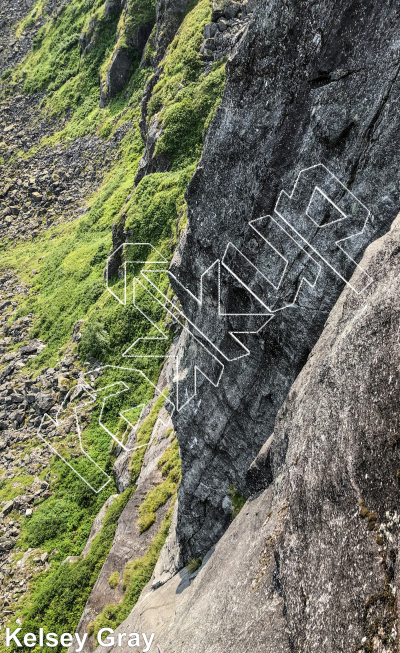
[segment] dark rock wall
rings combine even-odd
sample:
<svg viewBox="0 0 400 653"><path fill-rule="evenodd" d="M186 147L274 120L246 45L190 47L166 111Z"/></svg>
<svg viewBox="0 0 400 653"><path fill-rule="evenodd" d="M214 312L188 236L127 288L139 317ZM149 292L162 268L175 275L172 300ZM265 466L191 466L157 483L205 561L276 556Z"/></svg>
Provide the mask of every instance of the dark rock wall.
<svg viewBox="0 0 400 653"><path fill-rule="evenodd" d="M330 314L322 334L277 415L271 447L275 479L266 490L251 497L216 546L188 588L179 574L153 593L142 596L125 622L119 628L119 632L155 632L161 650L176 653L239 651L246 653L309 653L316 650L326 653L396 653L399 649L398 625L399 557L399 409L400 359L399 340L400 310L398 294L399 281L400 221L398 217L389 233L368 247L361 263L375 281L358 297L347 287ZM127 653L128 646L110 649Z"/></svg>
<svg viewBox="0 0 400 653"><path fill-rule="evenodd" d="M203 156L187 192L189 223L171 269L179 281L197 295L201 274L218 259L222 259L229 241L251 258L254 253L254 232L248 225L248 221L272 214L281 190L291 193L299 171L323 162L372 213L362 235L349 244L349 251L358 261L367 244L387 231L399 208L400 133L398 128L399 96L399 34L400 10L396 2L342 1L333 3L279 0L260 1L242 42L227 64L228 77L223 101L209 130ZM220 538L230 521L229 486L232 482L243 494L248 493L245 478L248 467L272 432L276 414L323 328L326 318L344 285L342 279L317 257L322 269L314 288L303 284L297 298L297 305L277 313L260 333L243 338L252 355L227 364L217 388L198 375L197 395L175 418L183 464L183 478L179 493L178 537L185 557L202 556ZM215 327L215 315L204 316L173 278L173 286L187 315L214 339L213 345L224 347L234 325L230 318L221 319ZM294 298L310 260L296 244L283 243L291 270L272 304L274 309ZM184 332L180 342L181 368L190 377L194 363L208 366L202 349ZM242 297L243 289L231 283L221 300L228 312L242 304L253 311L257 303ZM309 242L318 250L331 247L318 228L308 234ZM273 240L273 228L267 220L263 234ZM343 193L331 188L338 204L343 200ZM298 210L306 210L299 200Z"/></svg>

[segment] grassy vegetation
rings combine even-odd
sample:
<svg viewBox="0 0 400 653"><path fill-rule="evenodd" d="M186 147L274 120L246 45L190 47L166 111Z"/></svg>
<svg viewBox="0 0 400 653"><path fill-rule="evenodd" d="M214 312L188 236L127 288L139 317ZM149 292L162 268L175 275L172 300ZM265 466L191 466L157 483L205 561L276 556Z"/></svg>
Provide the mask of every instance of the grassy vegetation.
<svg viewBox="0 0 400 653"><path fill-rule="evenodd" d="M232 517L233 519L238 515L245 504L246 500L232 484L230 490L232 506Z"/></svg>
<svg viewBox="0 0 400 653"><path fill-rule="evenodd" d="M186 212L184 194L200 156L205 134L221 98L224 82L224 62L215 63L206 76L199 54L204 24L211 20L209 0L191 0L181 26L161 66L162 72L148 105L148 120L157 113L164 130L155 151L170 160L170 171L144 176L132 194L135 176L144 148L138 125L143 87L152 70L135 68L125 90L104 109L99 109L99 78L115 46L119 18L116 14L105 20L103 0L71 0L56 19L49 18L37 34L32 52L15 68L3 74L3 79L14 83L22 77L25 93L44 92L41 111L69 117L60 131L45 136L38 147L45 149L90 133L108 140L117 128L129 122L130 127L119 148L120 160L109 170L100 189L89 200L89 212L72 222L51 228L42 237L2 250L0 268L16 270L23 283L34 284L30 297L20 297L17 318L33 313L35 319L30 336L46 341L46 348L25 366L36 373L45 366L54 367L69 344L75 322L85 319L80 356L92 355L110 366L128 363L120 356L135 339L154 335L154 329L130 303L123 307L105 290L104 269L111 247L112 224L129 230L131 242L150 242L170 261ZM135 450L130 463L131 487L113 502L85 561L60 565L67 556L80 554L87 540L93 520L108 497L117 492L113 481L97 496L56 456L51 462L51 498L41 503L30 520L22 517L21 548L36 547L53 553L51 570L37 577L16 616L24 618L23 632L36 632L41 625L57 633L74 632L86 601L112 543L118 518L135 488L145 453L145 447ZM93 633L103 626L116 627L129 613L151 575L169 528L172 507L145 555L126 566L123 581L125 593L122 604L107 607L93 625ZM154 523L156 510L175 494L180 478L179 449L175 439L160 461L164 482L148 494L140 510L140 531ZM125 381L129 386L129 393L115 398L107 416L110 426L122 436L124 424L118 415L125 406L150 402L155 391L136 373L120 372L111 366L97 384ZM110 437L98 424L99 408L93 409L83 434L85 449L107 473L111 474L116 449L110 447ZM128 42L137 23L154 10L151 0L134 0L122 36ZM165 398L159 396L137 434L138 445L148 443ZM45 0L37 0L18 30L28 29L44 14ZM156 325L163 330L165 311L148 300L147 311ZM159 375L162 359L147 359L145 373L155 384ZM80 57L79 34L84 31L93 41L93 47ZM21 492L7 481L0 487L0 498L9 498ZM91 475L85 456L74 459L74 467L86 477ZM171 336L152 348L161 356L167 352ZM115 293L122 293L122 281L116 277L112 281ZM165 292L170 292L164 276L160 281ZM32 479L22 477L15 480L28 485ZM66 444L61 451L71 461ZM29 158L38 152L33 149L24 155ZM38 272L32 281L31 270ZM113 575L110 585L118 580Z"/></svg>
<svg viewBox="0 0 400 653"><path fill-rule="evenodd" d="M40 29L35 37L32 52L23 63L24 89L25 93L32 93L44 90L50 94L64 87L62 92L57 94L57 102L66 102L70 104L67 99L72 99L76 104L96 90L96 79L99 69L111 50L115 41L115 34L119 16L112 15L109 19L105 19L103 3L96 2L92 7L84 0L75 0L66 5L60 16L55 20L48 20ZM90 14L93 14L98 25L98 34L95 45L81 61L80 52L79 37L87 22ZM100 7L97 12L92 11L96 6Z"/></svg>
<svg viewBox="0 0 400 653"><path fill-rule="evenodd" d="M17 478L11 479L5 479L0 482L0 501L8 501L13 499L17 496L20 495L23 487L31 485L35 477L25 474L20 474Z"/></svg>
<svg viewBox="0 0 400 653"><path fill-rule="evenodd" d="M132 306L123 307L107 292L103 276L105 264L111 245L111 226L117 218L132 187L134 176L143 148L137 128L127 135L122 146L122 165L115 169L93 201L88 214L71 224L61 225L48 231L45 239L32 241L3 252L2 267L18 269L22 281L32 283L31 270L36 268L35 284L32 295L20 303L17 317L33 313L37 318L30 336L42 338L48 345L33 363L36 368L56 364L60 347L69 342L75 322L80 319L97 324L101 321L112 341L105 361L115 360L134 339L137 333L148 330L149 323L136 312ZM157 226L147 223L150 202L159 203L159 195L165 194L159 179L145 195L139 193L132 204L136 207L136 213L143 215L142 222L138 221L140 237L151 239L170 258L169 240L171 236L171 224L177 216L176 208L171 206L167 225L160 222ZM180 188L182 196L185 188Z"/></svg>
<svg viewBox="0 0 400 653"><path fill-rule="evenodd" d="M100 629L106 627L114 629L125 620L136 603L144 586L148 583L151 577L160 552L168 533L171 521L173 508L172 506L164 519L160 529L143 557L135 559L126 565L123 578L123 588L125 592L122 602L116 605L112 604L107 605L95 621L90 624L89 629L89 633L96 636Z"/></svg>
<svg viewBox="0 0 400 653"><path fill-rule="evenodd" d="M73 564L58 565L53 561L53 568L46 573L40 575L34 583L31 594L26 598L23 607L23 615L24 619L21 632L22 636L27 632L37 632L45 623L46 631L60 633L74 631L79 620L88 597L112 544L118 519L122 511L134 490L130 488L114 500L103 521L101 532L94 539L87 557ZM42 651L62 651L60 644L57 648L44 647ZM100 505L104 502L100 496L98 500L97 513ZM93 501L93 493L88 498L88 502ZM70 481L76 484L72 473ZM10 650L19 650L13 644ZM69 548L69 554L73 554L73 549ZM0 650L5 651L3 646Z"/></svg>
<svg viewBox="0 0 400 653"><path fill-rule="evenodd" d="M110 587L113 589L114 589L118 586L120 578L119 572L117 571L116 571L111 574L108 582Z"/></svg>
<svg viewBox="0 0 400 653"><path fill-rule="evenodd" d="M147 444L150 440L153 429L158 418L159 413L165 401L164 397L160 396L156 401L152 407L149 414L137 431L137 446L139 447L132 455L130 463L130 471L131 483L135 483L139 476L145 452L145 448L141 445Z"/></svg>
<svg viewBox="0 0 400 653"><path fill-rule="evenodd" d="M158 462L158 467L162 470L162 474L165 479L162 483L149 492L139 509L139 529L141 533L148 529L156 520L156 512L158 508L165 504L169 498L175 494L181 478L181 463L179 455L179 445L176 439L167 450Z"/></svg>
<svg viewBox="0 0 400 653"><path fill-rule="evenodd" d="M187 562L186 568L191 575L193 573L199 569L203 561L199 558L191 558L188 563Z"/></svg>

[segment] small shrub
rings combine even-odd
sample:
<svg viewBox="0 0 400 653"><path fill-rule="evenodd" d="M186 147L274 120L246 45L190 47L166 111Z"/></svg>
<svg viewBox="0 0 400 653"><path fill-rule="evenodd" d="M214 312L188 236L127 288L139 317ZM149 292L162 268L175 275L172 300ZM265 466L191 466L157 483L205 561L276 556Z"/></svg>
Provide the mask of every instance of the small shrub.
<svg viewBox="0 0 400 653"><path fill-rule="evenodd" d="M35 50L39 49L42 44L45 34L45 28L46 27L42 26L36 35L33 40L33 49Z"/></svg>
<svg viewBox="0 0 400 653"><path fill-rule="evenodd" d="M187 571L191 574L193 573L199 569L202 563L202 559L198 558L191 558L187 564L186 567Z"/></svg>
<svg viewBox="0 0 400 653"><path fill-rule="evenodd" d="M238 491L232 484L230 490L232 505L232 517L233 519L238 515L245 504L246 500Z"/></svg>
<svg viewBox="0 0 400 653"><path fill-rule="evenodd" d="M79 352L81 356L92 356L93 358L100 359L106 355L110 346L110 338L102 323L98 321L94 321L92 322L88 322L83 330L82 337L79 343Z"/></svg>
<svg viewBox="0 0 400 653"><path fill-rule="evenodd" d="M85 0L82 7L85 12L89 11L93 6L95 2L95 0Z"/></svg>
<svg viewBox="0 0 400 653"><path fill-rule="evenodd" d="M100 136L104 139L106 140L110 135L112 131L112 124L110 123L106 123L100 130Z"/></svg>
<svg viewBox="0 0 400 653"><path fill-rule="evenodd" d="M1 76L1 80L3 81L7 79L11 76L12 72L12 69L8 69L4 71Z"/></svg>
<svg viewBox="0 0 400 653"><path fill-rule="evenodd" d="M75 33L67 37L59 46L58 50L58 54L61 54L63 52L67 52L73 48L73 47L79 43L79 34Z"/></svg>
<svg viewBox="0 0 400 653"><path fill-rule="evenodd" d="M63 70L59 73L54 81L49 84L47 89L48 93L51 93L56 90L60 88L64 83L70 79L75 75L75 71L68 69L67 70Z"/></svg>
<svg viewBox="0 0 400 653"><path fill-rule="evenodd" d="M89 266L93 267L100 264L104 266L107 258L110 252L108 246L102 243L98 247L96 252L90 261ZM102 281L100 281L98 287L101 295L104 290L104 285Z"/></svg>
<svg viewBox="0 0 400 653"><path fill-rule="evenodd" d="M119 583L120 577L119 573L118 571L114 571L110 576L108 582L110 587L113 589L117 587Z"/></svg>
<svg viewBox="0 0 400 653"><path fill-rule="evenodd" d="M70 518L70 505L61 500L43 504L39 510L33 514L32 518L28 521L26 526L27 536L27 540L31 546L36 547L41 545L45 542L54 538L61 533L67 531Z"/></svg>
<svg viewBox="0 0 400 653"><path fill-rule="evenodd" d="M36 17L36 13L35 13L28 17L28 18L24 24L24 29L28 29L32 28L35 24L36 20L35 15Z"/></svg>

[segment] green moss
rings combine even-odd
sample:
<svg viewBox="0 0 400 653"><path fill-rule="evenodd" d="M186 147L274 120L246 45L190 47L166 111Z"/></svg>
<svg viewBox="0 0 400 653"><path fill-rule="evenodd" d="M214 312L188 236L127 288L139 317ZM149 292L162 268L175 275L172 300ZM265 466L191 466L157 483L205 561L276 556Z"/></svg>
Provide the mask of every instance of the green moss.
<svg viewBox="0 0 400 653"><path fill-rule="evenodd" d="M202 563L202 559L198 558L191 558L188 563L187 562L186 568L191 575L193 573L199 569Z"/></svg>
<svg viewBox="0 0 400 653"><path fill-rule="evenodd" d="M164 404L165 400L165 396L161 395L155 402L150 411L150 413L138 429L137 434L136 446L140 446L149 443L152 433L160 411ZM145 453L145 447L141 447L136 449L131 457L130 466L131 483L135 483L140 473L141 468Z"/></svg>
<svg viewBox="0 0 400 653"><path fill-rule="evenodd" d="M147 530L156 520L156 511L167 502L169 498L175 494L181 478L181 463L179 453L179 445L176 439L175 442L167 449L158 463L158 467L162 469L162 475L167 479L152 490L149 491L139 509L139 529L141 533Z"/></svg>
<svg viewBox="0 0 400 653"><path fill-rule="evenodd" d="M124 597L121 603L107 605L102 612L90 626L90 632L96 636L100 629L106 627L114 629L125 620L136 603L144 586L147 584L151 577L160 552L168 534L172 515L173 507L171 507L161 526L161 527L144 556L134 560L126 565L123 578L123 587L125 591Z"/></svg>
<svg viewBox="0 0 400 653"><path fill-rule="evenodd" d="M230 490L232 505L232 518L234 519L239 513L245 504L246 500L238 491L232 484Z"/></svg>
<svg viewBox="0 0 400 653"><path fill-rule="evenodd" d="M108 583L111 588L114 589L118 586L120 578L119 572L117 570L110 575Z"/></svg>
<svg viewBox="0 0 400 653"><path fill-rule="evenodd" d="M164 130L156 150L171 162L170 172L147 175L132 194L134 179L144 148L138 125L143 87L151 71L135 68L124 92L112 100L106 109L99 109L99 78L116 44L118 16L104 20L104 0L71 0L55 20L44 13L45 0L38 0L19 27L16 35L40 18L44 23L35 38L33 49L24 60L8 73L9 91L22 76L25 93L45 92L39 118L65 114L66 119L60 130L43 138L39 146L22 155L28 159L60 143L68 143L86 134L97 134L108 140L119 127L130 125L118 149L119 163L109 168L101 188L89 199L89 212L74 221L51 228L40 238L2 250L2 267L16 270L22 282L33 283L28 271L38 270L32 295L19 297L18 317L33 313L35 318L30 336L40 338L47 343L41 354L28 362L27 367L35 372L44 367L53 367L70 341L75 322L83 318L89 326L101 323L104 337L111 344L101 352L105 363L117 366L122 352L136 339L153 333L149 324L132 305L122 306L106 291L103 274L106 260L111 248L111 230L113 223L127 229L133 242L150 242L169 260L188 219L184 194L199 159L206 131L222 95L224 80L224 62L215 63L208 75L204 75L199 52L204 24L210 20L210 6L207 0L190 2L180 28L161 65L162 73L148 104L148 119L158 112ZM21 519L21 547L39 546L46 551L59 551L52 558L52 568L35 580L16 614L24 619L23 632L36 631L43 625L55 632L73 632L113 541L117 520L134 487L116 500L108 512L99 536L93 541L89 556L72 565L60 565L67 555L80 555L87 540L93 520L106 499L117 490L112 482L98 495L94 495L60 459L56 457L51 461L52 497L38 506L31 520ZM124 576L125 598L119 606L109 606L96 623L117 624L128 614L151 574L168 530L170 512L145 556L127 566ZM142 529L154 522L156 510L175 493L180 477L178 444L175 440L160 461L164 482L147 496L140 517ZM114 457L108 434L98 426L98 412L94 411L83 433L84 448L107 473L111 473ZM137 434L137 444L148 444L164 398L159 397ZM78 35L88 28L93 17L93 48L81 57ZM130 464L132 484L138 479L145 451L144 447L134 451ZM139 380L132 379L132 391L139 399L135 405L150 401L149 388ZM156 383L162 359L149 359L145 374ZM162 328L166 314L161 307L149 305L147 310L155 323ZM89 478L93 471L83 455L72 462L83 476ZM23 492L7 481L0 488L0 498L5 499ZM117 412L121 407L117 402L111 419L120 438L125 434ZM127 45L136 25L128 20L119 36ZM167 352L172 336L164 342L159 342L154 351L161 356ZM154 54L154 37L145 52L148 62ZM112 287L121 292L122 282L115 277ZM109 376L110 383L121 379L114 369ZM13 480L28 485L33 479L19 477ZM151 13L153 3L139 5ZM168 293L168 281L163 278L163 291ZM91 347L81 354L96 354ZM70 456L69 448L65 447L64 456Z"/></svg>
<svg viewBox="0 0 400 653"><path fill-rule="evenodd" d="M23 610L24 621L21 632L22 636L27 632L38 632L39 628L46 624L46 630L60 634L64 632L74 632L78 623L89 595L112 544L118 519L133 491L131 487L116 499L108 510L104 519L101 531L94 539L87 557L72 564L60 565L60 555L52 559L52 569L35 580L31 595L27 597ZM58 653L63 650L60 645L55 648L44 647L43 651L48 653L52 650ZM98 499L92 493L87 492L87 500ZM17 650L16 646L12 645L10 650ZM103 495L98 503L105 499ZM69 548L69 555L74 551Z"/></svg>
<svg viewBox="0 0 400 653"><path fill-rule="evenodd" d="M170 447L165 451L163 455L158 462L158 468L161 469L162 476L170 478L176 483L178 483L180 479L180 460L179 445L178 441L175 437L174 440ZM167 432L166 437L172 430L172 429Z"/></svg>

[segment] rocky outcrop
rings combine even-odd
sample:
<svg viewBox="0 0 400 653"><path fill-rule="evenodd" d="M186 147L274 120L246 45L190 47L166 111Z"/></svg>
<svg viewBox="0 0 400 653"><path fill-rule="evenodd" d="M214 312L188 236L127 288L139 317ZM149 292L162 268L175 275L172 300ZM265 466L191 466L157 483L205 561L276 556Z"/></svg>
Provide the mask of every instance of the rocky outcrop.
<svg viewBox="0 0 400 653"><path fill-rule="evenodd" d="M152 60L153 67L156 67L162 60L166 53L166 49L173 39L179 26L188 3L188 0L157 0L156 5L156 20L157 30L155 40L155 53Z"/></svg>
<svg viewBox="0 0 400 653"><path fill-rule="evenodd" d="M374 282L359 296L347 287L332 311L321 336L277 416L271 446L271 466L273 481L266 490L250 498L188 588L178 575L151 594L144 595L119 630L123 632L156 632L156 641L163 651L216 653L226 649L260 653L326 651L330 653L395 653L398 649L398 608L396 599L399 588L399 529L398 502L400 457L398 431L398 388L400 383L398 337L400 310L397 290L399 281L400 219L396 220L390 232L369 247L361 263Z"/></svg>
<svg viewBox="0 0 400 653"><path fill-rule="evenodd" d="M119 28L116 35L116 44L108 65L105 79L101 80L100 95L100 107L105 107L110 99L122 91L130 76L135 56L142 54L155 23L154 9L152 5L138 0L125 0L121 3L113 2L109 3L111 13L122 9L122 15Z"/></svg>
<svg viewBox="0 0 400 653"><path fill-rule="evenodd" d="M149 100L154 88L163 75L163 69L162 62L165 56L168 46L172 41L178 29L187 5L187 0L169 1L161 1L156 3L157 19L157 28L154 41L154 53L149 59L144 52L145 61L140 65L151 64L154 68L154 74L148 79L143 93L140 124L141 132L145 146L145 150L135 177L135 186L139 183L144 176L156 172L164 172L169 170L171 163L164 154L155 154L157 143L163 132L159 114L148 116L147 112ZM255 2L246 0L243 4L233 3L238 9L234 12L230 11L232 3L223 5L223 10L217 12L213 3L212 22L205 25L203 32L205 38L199 49L205 75L209 73L212 62L220 60L231 55L243 37L254 10Z"/></svg>
<svg viewBox="0 0 400 653"><path fill-rule="evenodd" d="M167 171L170 167L171 163L165 155L154 156L155 149L158 141L162 134L162 127L159 123L158 114L148 117L147 112L148 103L154 88L162 75L162 68L160 64L165 56L168 46L172 41L178 29L187 4L189 0L156 0L156 28L154 39L149 38L152 53L150 54L144 51L141 66L147 66L151 65L154 69L154 74L147 80L144 90L141 105L141 118L139 123L144 144L145 150L135 177L135 186L139 183L143 177L154 172L160 172Z"/></svg>
<svg viewBox="0 0 400 653"><path fill-rule="evenodd" d="M202 159L187 191L188 227L170 270L182 285L197 295L201 274L225 255L229 242L260 267L262 273L280 288L265 304L277 312L263 329L230 317L218 317L218 310L206 312L171 278L172 283L186 315L212 340L211 350L218 358L222 376L211 370L214 386L198 373L196 397L174 417L181 449L183 477L179 493L178 536L184 557L203 556L230 525L230 483L247 496L246 470L272 432L276 414L322 330L329 313L351 273L350 259L342 258L330 267L321 252L331 250L338 236L322 226L338 219L324 217L321 195L317 222L310 219L304 241L292 231L285 236L283 225L304 216L318 181L310 178L295 197L278 208L286 221L277 224L278 214L274 211L281 189L290 195L301 171L324 162L346 188L328 184L328 196L340 204L350 190L371 212L361 236L345 243L351 257L358 261L366 245L386 231L397 213L400 201L397 173L400 151L397 123L399 79L396 7L349 1L335 4L264 0L258 4L248 28L227 65L228 76L223 100L208 133ZM254 268L246 268L233 280L229 277L221 293L222 313L260 312L259 293L266 292L262 276L254 277ZM193 390L194 365L210 372L210 360L195 340L184 331L180 343L181 370L188 392ZM238 345L228 338L234 330L258 332L240 336L251 355L234 359ZM274 242L289 265L285 275L281 259L275 260L265 241ZM274 215L274 220L263 220L261 239L248 221ZM232 260L224 259L231 269L238 265L237 250L230 248ZM342 230L339 239L362 230L355 225ZM303 276L310 282L298 286ZM296 300L287 310L277 310Z"/></svg>
<svg viewBox="0 0 400 653"><path fill-rule="evenodd" d="M138 170L135 176L135 184L139 183L143 177L154 172L161 172L168 171L171 164L167 157L163 154L155 155L155 150L158 139L161 137L163 129L158 120L158 113L152 119L145 142L145 151L141 160L140 159Z"/></svg>
<svg viewBox="0 0 400 653"><path fill-rule="evenodd" d="M212 4L212 13L211 18L212 22L204 26L204 36L205 38L200 50L204 60L212 62L230 55L234 48L240 41L244 34L247 26L257 5L256 0L245 0L241 3L230 0L214 0Z"/></svg>
<svg viewBox="0 0 400 653"><path fill-rule="evenodd" d="M113 97L123 89L129 76L131 69L131 61L127 54L124 50L117 49L113 54L107 73L107 91L109 96Z"/></svg>
<svg viewBox="0 0 400 653"><path fill-rule="evenodd" d="M149 547L171 505L172 498L158 508L156 521L142 533L139 527L139 509L149 492L162 482L162 475L158 463L165 451L171 444L171 438L175 436L171 430L167 412L163 407L160 413L160 418L156 421L149 446L146 451L135 492L128 502L119 518L112 547L106 559L87 602L78 626L77 631L81 636L88 631L89 624L94 621L107 605L121 603L126 589L123 585L124 571L127 563L144 555ZM130 479L129 464L132 457L132 452L120 455L114 467L114 472L117 477L117 485L120 491L124 489L126 484ZM87 641L85 650L92 651L96 648L96 639L90 636ZM111 587L109 581L112 574L117 573L120 580L115 586ZM142 415L142 421L147 417L151 403ZM94 523L92 530L96 528L96 521L100 522L101 514ZM134 446L134 441L128 440L127 446ZM73 653L76 648L73 644L69 650ZM88 543L82 555L87 551L90 544Z"/></svg>
<svg viewBox="0 0 400 653"><path fill-rule="evenodd" d="M115 12L120 12L123 6L123 0L106 0L104 11L104 14L106 18L110 18Z"/></svg>

